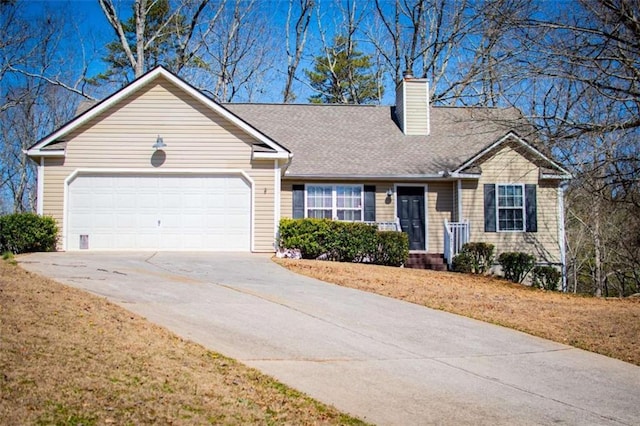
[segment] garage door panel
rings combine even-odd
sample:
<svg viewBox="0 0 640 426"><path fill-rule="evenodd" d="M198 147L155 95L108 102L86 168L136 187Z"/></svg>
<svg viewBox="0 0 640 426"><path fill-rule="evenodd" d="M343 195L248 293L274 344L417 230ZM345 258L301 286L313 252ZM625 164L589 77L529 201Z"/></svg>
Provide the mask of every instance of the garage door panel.
<svg viewBox="0 0 640 426"><path fill-rule="evenodd" d="M249 186L240 176L148 175L141 176L116 175L112 176L79 176L69 185L68 216L68 249L79 249L79 235L89 235L89 249L206 250L250 250L251 191Z"/></svg>

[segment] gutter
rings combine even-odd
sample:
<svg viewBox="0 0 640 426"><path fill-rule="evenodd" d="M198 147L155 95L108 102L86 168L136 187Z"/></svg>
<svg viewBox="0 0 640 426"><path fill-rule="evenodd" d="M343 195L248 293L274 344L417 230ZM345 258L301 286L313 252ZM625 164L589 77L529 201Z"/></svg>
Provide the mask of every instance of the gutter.
<svg viewBox="0 0 640 426"><path fill-rule="evenodd" d="M391 175L387 174L383 175L365 175L343 174L289 174L286 171L284 177L288 179L322 180L371 180L394 181L401 180L410 181L433 180L442 180L471 179L479 179L481 175L477 174L452 173L440 172L436 174L419 174L397 175Z"/></svg>

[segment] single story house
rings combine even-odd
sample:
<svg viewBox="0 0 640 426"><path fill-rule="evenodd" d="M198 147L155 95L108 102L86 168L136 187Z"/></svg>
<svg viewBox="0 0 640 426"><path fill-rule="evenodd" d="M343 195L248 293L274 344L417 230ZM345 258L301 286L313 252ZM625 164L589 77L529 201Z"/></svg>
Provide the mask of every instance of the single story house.
<svg viewBox="0 0 640 426"><path fill-rule="evenodd" d="M38 213L55 217L61 230L60 250L189 250L275 252L280 218L320 217L351 221L377 222L386 228L398 226L409 235L411 253L434 253L449 259L464 241L483 241L495 244L498 251L526 251L551 264L564 264L563 184L571 174L534 145L530 129L516 109L448 107L429 106L427 80L407 76L397 87L396 106L268 104L219 104L164 68L158 67L96 104L25 151L38 164Z"/></svg>

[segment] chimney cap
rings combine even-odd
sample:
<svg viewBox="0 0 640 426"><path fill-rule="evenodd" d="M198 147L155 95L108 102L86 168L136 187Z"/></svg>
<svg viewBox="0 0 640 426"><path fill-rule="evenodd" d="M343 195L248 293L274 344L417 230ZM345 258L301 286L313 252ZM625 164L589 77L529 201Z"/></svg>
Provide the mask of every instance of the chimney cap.
<svg viewBox="0 0 640 426"><path fill-rule="evenodd" d="M412 78L413 78L413 75L411 70L404 70L403 73L403 78L407 79Z"/></svg>

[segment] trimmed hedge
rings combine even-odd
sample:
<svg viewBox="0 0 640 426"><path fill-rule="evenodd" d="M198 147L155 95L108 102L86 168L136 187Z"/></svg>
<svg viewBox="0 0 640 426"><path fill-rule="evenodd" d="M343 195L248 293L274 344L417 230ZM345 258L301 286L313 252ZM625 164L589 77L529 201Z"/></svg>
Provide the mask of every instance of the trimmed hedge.
<svg viewBox="0 0 640 426"><path fill-rule="evenodd" d="M535 256L522 252L504 252L499 255L498 260L502 267L505 278L516 283L521 283L529 272L530 272L535 265Z"/></svg>
<svg viewBox="0 0 640 426"><path fill-rule="evenodd" d="M492 266L494 258L494 245L482 242L470 242L464 244L459 254L455 256L452 262L452 270L456 272L481 274L485 274Z"/></svg>
<svg viewBox="0 0 640 426"><path fill-rule="evenodd" d="M32 213L18 213L8 215L0 216L0 251L4 253L9 252L15 254L42 251L54 251L56 248L58 229L54 219L50 217L42 216Z"/></svg>
<svg viewBox="0 0 640 426"><path fill-rule="evenodd" d="M537 266L533 268L532 273L532 282L534 286L547 290L555 291L559 291L559 284L562 277L562 273L555 267L546 265L547 266Z"/></svg>
<svg viewBox="0 0 640 426"><path fill-rule="evenodd" d="M405 263L408 257L409 251L408 237L402 232L381 232L374 226L358 222L343 222L326 219L281 219L279 230L279 247L285 249L299 249L303 259L323 259L342 262L365 262L391 266L399 266Z"/></svg>
<svg viewBox="0 0 640 426"><path fill-rule="evenodd" d="M377 231L377 240L378 244L376 253L374 257L374 263L376 264L388 266L400 266L406 263L409 256L409 243L408 236L405 232L389 231Z"/></svg>

